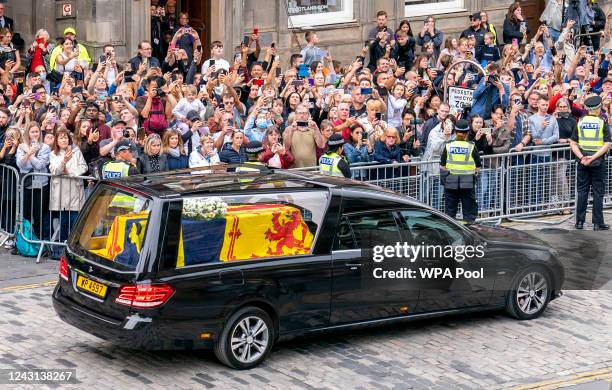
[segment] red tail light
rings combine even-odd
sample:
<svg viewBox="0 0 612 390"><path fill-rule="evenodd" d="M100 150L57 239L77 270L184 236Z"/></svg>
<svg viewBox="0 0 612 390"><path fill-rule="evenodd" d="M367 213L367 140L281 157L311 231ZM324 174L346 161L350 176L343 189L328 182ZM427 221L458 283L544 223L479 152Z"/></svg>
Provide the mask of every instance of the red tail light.
<svg viewBox="0 0 612 390"><path fill-rule="evenodd" d="M66 281L69 281L70 278L69 273L69 269L67 261L65 257L61 255L59 263L59 273L60 277Z"/></svg>
<svg viewBox="0 0 612 390"><path fill-rule="evenodd" d="M150 308L160 306L167 302L174 292L174 289L168 284L163 283L150 285L146 284L140 285L127 285L120 288L119 294L115 301L116 303L139 308Z"/></svg>

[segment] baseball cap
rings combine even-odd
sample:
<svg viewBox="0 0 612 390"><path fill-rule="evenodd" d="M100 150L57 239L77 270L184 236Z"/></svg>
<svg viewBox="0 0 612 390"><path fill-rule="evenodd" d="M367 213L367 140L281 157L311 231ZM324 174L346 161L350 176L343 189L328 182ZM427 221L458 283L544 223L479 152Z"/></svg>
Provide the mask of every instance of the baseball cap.
<svg viewBox="0 0 612 390"><path fill-rule="evenodd" d="M71 27L67 27L64 31L63 33L64 35L68 34L72 34L76 36L77 34L75 29Z"/></svg>
<svg viewBox="0 0 612 390"><path fill-rule="evenodd" d="M481 18L480 11L478 11L473 14L469 16L470 20L481 20Z"/></svg>
<svg viewBox="0 0 612 390"><path fill-rule="evenodd" d="M111 124L111 127L114 127L119 124L124 124L122 125L127 126L127 122L119 118L117 118L113 120Z"/></svg>
<svg viewBox="0 0 612 390"><path fill-rule="evenodd" d="M193 122L194 121L200 120L201 118L199 114L196 110L190 110L186 115L186 119Z"/></svg>

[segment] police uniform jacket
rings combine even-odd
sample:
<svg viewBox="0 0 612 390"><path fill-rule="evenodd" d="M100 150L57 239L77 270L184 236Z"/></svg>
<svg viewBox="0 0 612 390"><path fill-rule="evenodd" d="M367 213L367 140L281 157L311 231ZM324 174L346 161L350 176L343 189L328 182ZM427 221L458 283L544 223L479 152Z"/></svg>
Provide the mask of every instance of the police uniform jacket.
<svg viewBox="0 0 612 390"><path fill-rule="evenodd" d="M442 180L444 185L446 189L471 189L475 187L475 175L455 175L448 172L445 173L441 172ZM474 161L476 168L480 168L482 164L477 148L470 142L474 146L472 150L471 156ZM448 158L448 152L446 146L441 156L440 165L446 166ZM446 143L448 144L456 141L457 140Z"/></svg>
<svg viewBox="0 0 612 390"><path fill-rule="evenodd" d="M603 141L604 143L608 142L612 142L611 134L609 125L602 120L603 126ZM580 133L577 125L574 129L570 138L573 142L580 143ZM606 156L604 155L591 163L589 166L594 167L600 166ZM583 155L587 156L595 154L595 152L584 151L581 146L581 151ZM590 115L584 116L582 120L589 117L599 119L601 118Z"/></svg>

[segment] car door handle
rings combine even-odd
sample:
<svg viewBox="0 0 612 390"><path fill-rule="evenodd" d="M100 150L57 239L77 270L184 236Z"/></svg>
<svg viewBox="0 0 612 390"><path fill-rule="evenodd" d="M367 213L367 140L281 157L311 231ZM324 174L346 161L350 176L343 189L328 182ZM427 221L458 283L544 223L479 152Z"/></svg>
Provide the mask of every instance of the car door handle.
<svg viewBox="0 0 612 390"><path fill-rule="evenodd" d="M360 263L349 263L345 265L351 270L358 270L356 269L361 268L362 264Z"/></svg>

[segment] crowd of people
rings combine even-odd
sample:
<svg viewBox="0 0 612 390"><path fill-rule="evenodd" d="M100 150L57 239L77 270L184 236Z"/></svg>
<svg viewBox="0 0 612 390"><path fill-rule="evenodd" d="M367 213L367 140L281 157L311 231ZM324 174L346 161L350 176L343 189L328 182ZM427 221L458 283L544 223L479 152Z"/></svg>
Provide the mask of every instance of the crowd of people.
<svg viewBox="0 0 612 390"><path fill-rule="evenodd" d="M282 58L275 44L262 48L257 30L250 33L235 47L225 47L221 41L212 41L210 53L204 53L200 35L189 23L189 15L176 9L175 3L152 1L151 39L141 41L133 58L120 62L111 43L105 46L101 57L93 60L73 27L64 29L62 38L55 43L44 29L37 31L34 41L19 52L11 42L14 30L19 28L0 14L0 163L15 168L23 175L33 172L64 176L94 175L126 149L125 160L131 167L125 174L150 173L221 164L239 164L248 161L247 144L262 144L257 159L269 167L283 169L316 166L332 135L339 134L344 140L343 151L348 164L367 163L391 164L415 160L439 161L446 143L455 137L454 127L459 117L470 122L467 140L474 142L481 156L520 150L527 146L568 143L579 119L585 115L584 98L596 94L602 97L602 119L612 124L612 16L607 17L595 2L589 2L585 9L563 11L562 1L550 0L538 26L529 26L518 2L510 6L502 27L492 25L486 12L474 12L461 35L445 34L431 15L422 23L403 20L394 28L388 24L386 11L380 11L366 41L353 62L344 64L334 59L332 50L322 50L316 30L304 33L305 46ZM26 182L30 199L25 200L35 208L29 216L35 228L51 222L35 218L35 214L80 210L87 190L82 181L38 176ZM449 85L474 89L473 104L456 113L443 99L443 78ZM476 65L454 65L458 59L475 60L485 71L484 75ZM439 166L430 166L417 174L439 174ZM550 161L551 155L542 152L532 162ZM15 202L5 195L3 202Z"/></svg>

